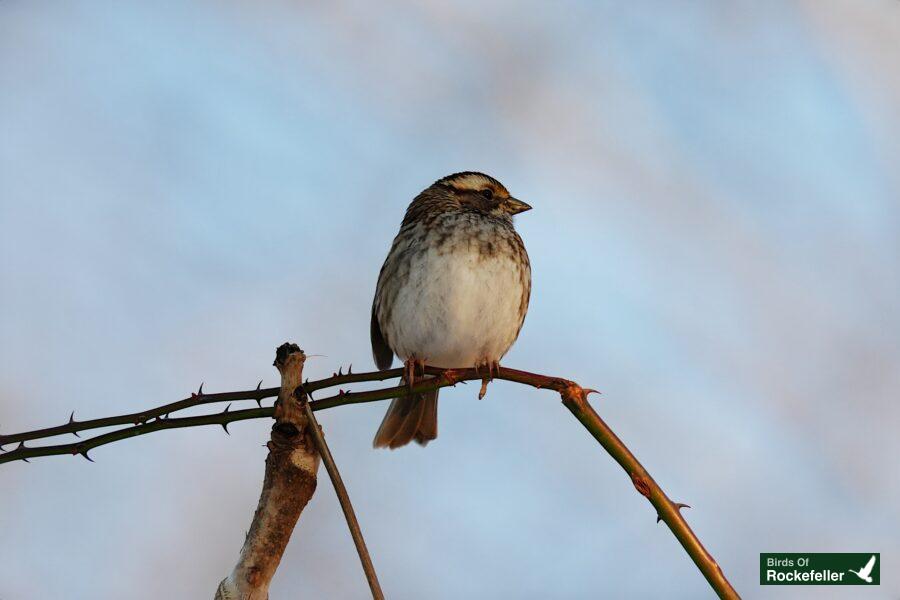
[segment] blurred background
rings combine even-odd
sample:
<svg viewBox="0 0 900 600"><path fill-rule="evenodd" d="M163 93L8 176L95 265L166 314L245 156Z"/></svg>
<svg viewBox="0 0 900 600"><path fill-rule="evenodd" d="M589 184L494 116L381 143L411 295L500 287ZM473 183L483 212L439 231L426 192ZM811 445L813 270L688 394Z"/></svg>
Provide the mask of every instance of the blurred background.
<svg viewBox="0 0 900 600"><path fill-rule="evenodd" d="M893 0L834 0L723 2L329 2L5 0L0 8L0 427L6 433L86 418L129 412L183 398L204 382L207 392L277 385L273 348L291 339L313 354L306 373L316 379L352 362L355 370L370 369L369 312L376 276L409 200L435 179L458 170L484 170L536 208L517 219L534 267L534 294L522 334L505 365L569 377L604 393L591 401L674 499L692 505L686 517L740 592L749 598L897 598L900 593L900 114L900 3ZM706 582L627 477L551 394L497 381L480 403L471 384L442 393L439 439L428 447L374 452L370 445L385 403L331 410L319 416L349 487L388 598L710 598ZM255 423L158 433L94 450L95 462L56 456L0 466L0 596L3 600L159 598L209 598L235 561L258 498L270 422ZM336 500L323 469L318 492L303 515L273 585L272 598L365 598L368 591ZM759 552L882 552L880 588L759 587Z"/></svg>

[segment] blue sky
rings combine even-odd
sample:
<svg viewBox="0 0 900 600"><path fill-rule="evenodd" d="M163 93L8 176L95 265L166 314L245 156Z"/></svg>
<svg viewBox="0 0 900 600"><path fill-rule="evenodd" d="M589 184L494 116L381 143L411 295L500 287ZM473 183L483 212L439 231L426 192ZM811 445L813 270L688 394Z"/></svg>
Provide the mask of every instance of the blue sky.
<svg viewBox="0 0 900 600"><path fill-rule="evenodd" d="M210 392L277 382L271 363L274 347L289 338L320 357L307 364L310 378L329 374L340 365L371 366L367 324L375 277L408 202L422 187L454 170L483 169L536 208L517 219L534 267L531 313L506 365L565 376L604 392L593 403L672 497L692 505L687 518L738 588L751 598L848 597L824 588L758 588L758 553L776 551L880 551L883 558L881 596L900 593L900 482L897 477L900 370L900 174L900 54L900 4L887 1L567 3L406 3L96 2L0 3L0 428L5 432L63 422L72 409L85 418L135 410L183 397L203 381ZM321 418L353 496L384 586L390 598L500 598L705 597L706 583L623 474L551 395L498 382L480 404L466 387L442 393L439 440L427 448L375 453L370 442L385 407L374 405L332 410ZM234 562L258 496L268 423L254 422L221 429L165 432L97 450L94 464L57 457L0 468L0 598L153 598L161 577L177 599L209 595ZM366 588L332 491L323 483L300 523L274 584L273 597L365 597Z"/></svg>

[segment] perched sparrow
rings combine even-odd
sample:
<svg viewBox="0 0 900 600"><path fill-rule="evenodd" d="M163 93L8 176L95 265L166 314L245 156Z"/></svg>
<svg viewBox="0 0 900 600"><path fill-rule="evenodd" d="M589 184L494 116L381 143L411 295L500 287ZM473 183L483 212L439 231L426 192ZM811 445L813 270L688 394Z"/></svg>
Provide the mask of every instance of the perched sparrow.
<svg viewBox="0 0 900 600"><path fill-rule="evenodd" d="M529 205L512 197L500 182L482 173L462 172L440 179L417 196L410 205L379 275L372 309L371 342L377 368L390 368L395 353L405 364L404 380L410 385L425 365L445 368L484 367L489 377L519 335L529 304L531 284L530 264L523 242L514 229L512 216L530 209ZM399 448L414 439L423 446L437 437L437 391L393 399L373 442L375 447Z"/></svg>

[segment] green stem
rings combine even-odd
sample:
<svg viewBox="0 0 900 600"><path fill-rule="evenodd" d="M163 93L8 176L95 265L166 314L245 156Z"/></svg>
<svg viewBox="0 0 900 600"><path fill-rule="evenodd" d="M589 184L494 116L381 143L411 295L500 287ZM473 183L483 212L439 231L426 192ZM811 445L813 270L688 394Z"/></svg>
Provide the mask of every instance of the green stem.
<svg viewBox="0 0 900 600"><path fill-rule="evenodd" d="M633 454L601 418L587 401L584 390L574 388L570 391L562 392L563 403L590 433L628 474L638 492L645 496L657 511L658 519L665 522L719 597L725 599L740 599L711 554L707 551L681 514L680 508L687 505L672 502Z"/></svg>
<svg viewBox="0 0 900 600"><path fill-rule="evenodd" d="M311 403L305 399L301 400L303 408L309 422L309 428L318 452L325 466L331 480L346 520L372 594L373 600L384 600L384 595L381 589L376 573L349 496L336 464L325 439L322 431L315 417Z"/></svg>

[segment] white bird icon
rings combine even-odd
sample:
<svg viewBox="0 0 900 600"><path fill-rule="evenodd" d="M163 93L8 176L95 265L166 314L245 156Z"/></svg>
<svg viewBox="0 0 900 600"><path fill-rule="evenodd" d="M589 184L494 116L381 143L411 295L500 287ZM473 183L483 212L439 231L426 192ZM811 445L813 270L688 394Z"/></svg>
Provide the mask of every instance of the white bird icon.
<svg viewBox="0 0 900 600"><path fill-rule="evenodd" d="M873 580L871 576L871 573L874 567L876 560L876 556L872 555L868 562L863 568L858 571L855 571L851 569L848 569L849 572L853 573L866 582L870 584Z"/></svg>

